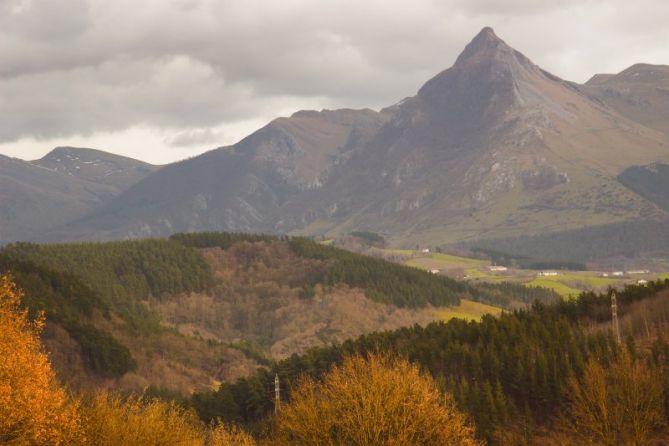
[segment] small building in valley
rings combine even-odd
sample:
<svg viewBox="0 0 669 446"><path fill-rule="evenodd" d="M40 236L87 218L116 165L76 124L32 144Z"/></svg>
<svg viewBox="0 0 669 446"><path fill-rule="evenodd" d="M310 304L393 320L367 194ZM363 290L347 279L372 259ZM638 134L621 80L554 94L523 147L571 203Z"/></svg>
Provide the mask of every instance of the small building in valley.
<svg viewBox="0 0 669 446"><path fill-rule="evenodd" d="M508 268L504 266L492 265L494 266L489 266L489 271L494 272L500 272L507 271L508 269Z"/></svg>
<svg viewBox="0 0 669 446"><path fill-rule="evenodd" d="M537 274L541 277L553 276L557 276L558 274L558 272L554 271L542 271Z"/></svg>

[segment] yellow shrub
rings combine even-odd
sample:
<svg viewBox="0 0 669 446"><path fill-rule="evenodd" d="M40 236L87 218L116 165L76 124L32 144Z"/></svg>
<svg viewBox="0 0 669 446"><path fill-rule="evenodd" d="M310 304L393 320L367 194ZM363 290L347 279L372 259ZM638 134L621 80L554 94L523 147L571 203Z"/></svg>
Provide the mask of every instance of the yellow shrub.
<svg viewBox="0 0 669 446"><path fill-rule="evenodd" d="M663 423L663 390L660 371L649 366L640 360L634 361L624 349L617 360L607 369L593 359L589 361L580 380L573 378L569 381L569 405L563 421L568 429L573 432L579 441L610 446L624 445L637 446L652 444L654 439Z"/></svg>
<svg viewBox="0 0 669 446"><path fill-rule="evenodd" d="M404 360L375 355L366 358L355 356L347 359L325 376L321 384L309 379L303 379L292 393L290 403L283 407L276 421L276 444L340 445L361 446L373 445L396 446L414 445L465 446L478 444L474 437L473 429L466 424L464 415L457 411L450 396L442 396L431 377L421 373L417 367Z"/></svg>
<svg viewBox="0 0 669 446"><path fill-rule="evenodd" d="M252 437L242 430L236 427L231 427L218 423L219 424L212 425L209 432L207 446L255 446L256 444Z"/></svg>
<svg viewBox="0 0 669 446"><path fill-rule="evenodd" d="M21 294L8 277L4 276L0 278L0 443L22 445L34 444L47 445L71 444L77 440L80 429L80 422L76 405L70 402L62 388L57 383L47 356L43 351L38 337L44 323L43 317L39 317L36 321L30 323L26 311L20 309Z"/></svg>
<svg viewBox="0 0 669 446"><path fill-rule="evenodd" d="M93 446L111 446L120 445L147 446L151 445L172 446L191 446L204 445L204 430L195 414L172 403L167 403L159 400L145 401L134 397L124 400L117 396L99 393L83 404L81 408L86 440L86 444Z"/></svg>

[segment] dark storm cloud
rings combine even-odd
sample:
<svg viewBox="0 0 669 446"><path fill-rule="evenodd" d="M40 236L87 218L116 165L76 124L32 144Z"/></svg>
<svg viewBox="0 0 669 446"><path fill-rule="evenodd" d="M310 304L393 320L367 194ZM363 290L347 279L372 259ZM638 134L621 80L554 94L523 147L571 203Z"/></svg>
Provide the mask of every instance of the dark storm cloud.
<svg viewBox="0 0 669 446"><path fill-rule="evenodd" d="M669 8L664 1L643 0L633 4L623 1L459 0L365 1L341 0L225 1L203 0L114 0L0 0L0 144L24 138L45 139L120 131L137 125L170 131L169 145L210 144L221 131L205 129L270 115L293 105L320 104L329 107L382 107L414 93L426 79L450 65L464 45L485 25L492 25L500 36L556 75L581 81L598 71L620 70L634 62L669 63L667 24Z"/></svg>

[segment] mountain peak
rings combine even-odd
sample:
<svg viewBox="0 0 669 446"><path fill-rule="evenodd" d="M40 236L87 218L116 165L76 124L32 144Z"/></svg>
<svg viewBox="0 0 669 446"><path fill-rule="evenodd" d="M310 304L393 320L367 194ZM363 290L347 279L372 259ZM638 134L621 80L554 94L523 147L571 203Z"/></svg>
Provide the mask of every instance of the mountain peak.
<svg viewBox="0 0 669 446"><path fill-rule="evenodd" d="M104 154L105 152L100 151L93 149L68 146L57 146L49 152L42 158L39 160L35 160L36 162L43 161L59 159L63 158L69 159L73 157L85 156L99 154Z"/></svg>
<svg viewBox="0 0 669 446"><path fill-rule="evenodd" d="M32 162L38 164L43 163L67 161L72 161L87 162L94 161L101 162L118 163L130 165L152 166L149 163L124 156L91 148L87 148L67 146L57 146L40 159Z"/></svg>
<svg viewBox="0 0 669 446"><path fill-rule="evenodd" d="M477 122L483 115L492 116L486 110L493 105L502 113L507 107L525 100L536 102L537 95L534 88L525 88L538 83L546 75L526 57L508 45L496 35L492 28L484 27L466 46L452 67L440 73L425 84L419 91L419 96L441 109L452 107L460 111L455 114L468 122ZM463 113L465 107L469 112L466 117Z"/></svg>
<svg viewBox="0 0 669 446"><path fill-rule="evenodd" d="M475 37L472 41L497 41L501 42L501 39L497 36L492 28L486 25Z"/></svg>
<svg viewBox="0 0 669 446"><path fill-rule="evenodd" d="M516 59L526 59L522 55L505 43L502 39L497 36L492 28L488 27L484 27L465 48L455 62L455 66L470 63L475 63L491 59L505 60Z"/></svg>

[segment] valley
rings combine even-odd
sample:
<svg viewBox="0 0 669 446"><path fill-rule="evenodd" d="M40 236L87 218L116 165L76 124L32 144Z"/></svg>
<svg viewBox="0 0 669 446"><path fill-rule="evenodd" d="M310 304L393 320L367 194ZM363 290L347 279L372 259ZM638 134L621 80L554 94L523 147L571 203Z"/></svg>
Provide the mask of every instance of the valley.
<svg viewBox="0 0 669 446"><path fill-rule="evenodd" d="M542 287L552 289L565 298L575 297L585 291L604 292L608 287L621 288L628 285L669 278L669 265L660 261L655 266L661 269L653 271L638 268L633 270L617 269L604 271L557 269L548 267L543 269L524 269L516 267L495 267L491 261L469 257L433 252L425 253L420 250L372 249L368 253L413 267L446 275L450 277L475 283L479 281L493 283L507 282L518 283L528 287Z"/></svg>

